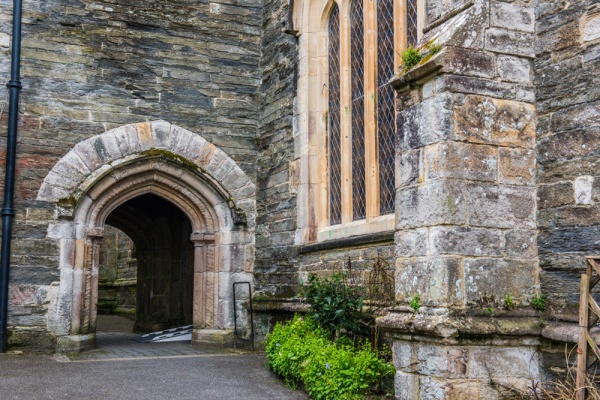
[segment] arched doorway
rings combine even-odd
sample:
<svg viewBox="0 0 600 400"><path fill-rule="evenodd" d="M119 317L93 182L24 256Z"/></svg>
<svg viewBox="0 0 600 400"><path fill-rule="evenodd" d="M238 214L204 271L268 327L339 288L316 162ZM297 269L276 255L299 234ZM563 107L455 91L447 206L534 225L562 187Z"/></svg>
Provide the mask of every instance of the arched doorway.
<svg viewBox="0 0 600 400"><path fill-rule="evenodd" d="M146 274L148 289L143 290L149 297L147 307L140 316L140 325L146 329L176 322L165 316L177 308L174 319L183 321L191 316L185 299L192 298L191 315L195 337L202 334L202 329L229 329L233 327L232 283L236 281L252 281L254 247L255 187L233 160L198 135L161 121L123 127L83 141L60 160L46 178L37 199L56 203L57 221L49 227L49 236L60 241L61 248L59 289L52 300L49 327L58 337L59 352L78 351L93 345L97 311L99 247L107 223L117 227L139 242L138 257L142 248L148 252L146 264L154 269L161 263L179 266L179 276L170 276L169 290L165 290L158 296L171 296L169 301L161 301L152 290L161 278L177 269L164 267L158 268L158 275ZM170 250L164 250L158 262L151 256L166 240L167 230L178 239L171 238ZM172 289L175 281L185 279L188 284L191 276L192 285L176 295ZM143 228L151 219L164 227ZM175 252L171 246L180 246Z"/></svg>
<svg viewBox="0 0 600 400"><path fill-rule="evenodd" d="M136 278L135 323L134 331L139 332L146 332L193 324L194 248L190 239L192 232L192 224L184 213L172 203L158 196L151 194L144 194L129 200L119 206L108 215L106 223L126 233L134 244L137 269Z"/></svg>

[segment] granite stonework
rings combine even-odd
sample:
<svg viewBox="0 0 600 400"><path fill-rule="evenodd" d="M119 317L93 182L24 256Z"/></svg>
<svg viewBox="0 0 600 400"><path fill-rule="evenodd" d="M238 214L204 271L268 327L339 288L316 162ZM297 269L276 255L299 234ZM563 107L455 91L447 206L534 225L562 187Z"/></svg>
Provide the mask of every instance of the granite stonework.
<svg viewBox="0 0 600 400"><path fill-rule="evenodd" d="M306 184L314 142L306 132L327 119L302 103L316 88L307 88L307 75L322 58L309 59L307 48L319 36L298 24L310 1L230 0L193 4L179 0L130 1L125 5L111 1L53 0L25 3L22 83L17 170L16 206L9 300L10 345L32 351L70 353L93 347L102 243L106 218L138 240L146 233L159 243L160 229L144 233L140 222L156 217L133 207L112 212L132 198L150 193L176 204L192 225L184 240L193 279L192 317L197 340L232 328L234 305L244 332L248 334L245 294L233 305L230 285L237 281L252 281L257 335L262 338L275 322L307 309L296 297L301 283L311 272L325 276L351 267L353 280L364 282L376 259L384 260L394 278L396 304L376 322L392 344L397 399L497 399L499 384L521 387L564 369L563 345L575 342L579 284L585 255L600 252L600 176L598 172L600 140L600 7L596 1L528 0L425 0L424 34L417 47L425 51L434 42L442 49L390 81L396 92L396 210L390 229L333 240L322 239L333 232L316 232L314 207L306 207L315 187ZM9 2L0 0L0 75L8 76L11 11ZM549 309L541 316L531 308L532 296L542 293L547 294ZM0 93L0 135L6 132L5 94ZM4 177L5 136L0 136L0 181ZM415 315L408 303L418 294L421 309ZM506 307L507 294L514 304Z"/></svg>

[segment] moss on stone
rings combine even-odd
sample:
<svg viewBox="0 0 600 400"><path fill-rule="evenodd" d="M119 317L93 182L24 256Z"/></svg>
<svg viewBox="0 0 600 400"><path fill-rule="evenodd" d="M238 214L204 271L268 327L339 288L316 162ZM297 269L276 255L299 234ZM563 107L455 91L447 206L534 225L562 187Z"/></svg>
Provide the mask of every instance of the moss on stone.
<svg viewBox="0 0 600 400"><path fill-rule="evenodd" d="M192 161L187 159L168 150L164 149L151 148L151 149L141 152L142 155L151 157L156 156L162 157L166 159L171 160L177 163L185 166L193 170L199 170L199 167Z"/></svg>

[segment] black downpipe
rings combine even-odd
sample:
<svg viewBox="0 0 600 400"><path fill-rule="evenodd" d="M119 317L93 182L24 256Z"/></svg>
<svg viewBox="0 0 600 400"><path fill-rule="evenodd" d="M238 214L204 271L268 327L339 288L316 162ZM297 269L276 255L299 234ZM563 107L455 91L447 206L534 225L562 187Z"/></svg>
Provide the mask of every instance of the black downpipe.
<svg viewBox="0 0 600 400"><path fill-rule="evenodd" d="M11 59L11 78L7 85L9 92L8 134L7 139L5 172L4 205L0 213L2 217L2 236L0 262L0 353L6 352L7 342L8 296L8 285L11 250L12 224L15 213L13 206L15 179L16 151L17 143L19 94L22 86L20 80L20 64L22 9L22 0L13 0L13 25Z"/></svg>

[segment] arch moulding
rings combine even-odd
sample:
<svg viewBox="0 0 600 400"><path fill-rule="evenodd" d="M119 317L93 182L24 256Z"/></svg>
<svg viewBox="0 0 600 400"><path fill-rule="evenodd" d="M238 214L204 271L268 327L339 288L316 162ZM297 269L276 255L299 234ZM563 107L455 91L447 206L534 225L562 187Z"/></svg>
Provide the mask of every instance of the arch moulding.
<svg viewBox="0 0 600 400"><path fill-rule="evenodd" d="M113 210L130 199L149 193L164 198L180 208L192 224L191 240L194 246L194 282L193 305L194 337L199 339L205 329L230 329L233 324L232 283L236 281L252 281L254 245L255 203L255 185L229 156L197 134L163 121L154 121L120 127L82 141L58 161L46 177L38 193L37 200L55 203L56 219L49 225L48 236L60 242L60 281L53 284L56 288L50 302L48 329L58 336L58 352L71 352L94 346L99 260L99 243L103 236L106 219Z"/></svg>

